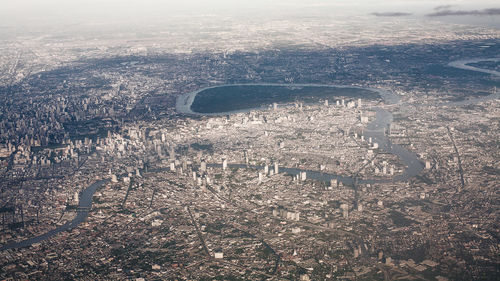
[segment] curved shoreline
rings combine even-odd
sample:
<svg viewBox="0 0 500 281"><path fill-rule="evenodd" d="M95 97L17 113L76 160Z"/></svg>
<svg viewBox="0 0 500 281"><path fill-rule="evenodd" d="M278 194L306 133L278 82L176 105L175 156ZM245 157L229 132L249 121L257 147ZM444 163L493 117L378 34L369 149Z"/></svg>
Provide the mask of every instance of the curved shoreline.
<svg viewBox="0 0 500 281"><path fill-rule="evenodd" d="M448 63L448 67L449 66L460 69L467 70L484 73L491 74L496 76L500 76L500 72L498 71L480 68L469 65L469 64L474 63L483 62L485 61L496 62L500 61L500 58L477 58L475 59L459 60Z"/></svg>

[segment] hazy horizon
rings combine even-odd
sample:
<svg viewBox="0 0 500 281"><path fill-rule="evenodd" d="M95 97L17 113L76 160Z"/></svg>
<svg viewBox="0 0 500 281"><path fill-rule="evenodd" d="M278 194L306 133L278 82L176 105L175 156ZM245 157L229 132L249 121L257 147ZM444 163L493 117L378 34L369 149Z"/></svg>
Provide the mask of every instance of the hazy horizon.
<svg viewBox="0 0 500 281"><path fill-rule="evenodd" d="M54 0L39 1L33 0L23 0L19 1L5 0L0 11L0 25L7 26L21 26L29 28L36 28L47 25L74 24L87 24L91 23L106 24L128 22L135 24L155 24L159 22L165 22L179 16L205 16L209 15L237 17L282 17L293 19L298 16L313 16L318 14L336 16L370 15L407 16L426 17L436 11L436 8L451 11L465 12L465 15L453 16L455 22L460 22L460 18L464 18L465 23L471 22L471 18L476 18L472 22L495 22L499 16L497 12L487 16L480 11L487 9L496 9L500 7L497 2L488 0L474 1L447 0L441 1L390 0L381 1L363 0L355 0L348 3L341 1L316 0L305 3L297 0L286 0L268 1L262 0L252 1L230 0L202 1L198 0L174 1L144 0L146 1L91 0L87 1L81 0L70 1ZM472 14L467 15L470 10Z"/></svg>

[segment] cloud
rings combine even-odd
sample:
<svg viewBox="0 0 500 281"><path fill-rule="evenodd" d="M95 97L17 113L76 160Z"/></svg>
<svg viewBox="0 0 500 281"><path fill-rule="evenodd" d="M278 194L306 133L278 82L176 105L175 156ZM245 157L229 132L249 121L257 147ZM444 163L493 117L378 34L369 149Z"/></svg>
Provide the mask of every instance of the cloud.
<svg viewBox="0 0 500 281"><path fill-rule="evenodd" d="M436 7L433 9L437 11L442 10L448 10L454 6L455 5L441 5Z"/></svg>
<svg viewBox="0 0 500 281"><path fill-rule="evenodd" d="M489 16L500 15L500 8L490 8L492 9L476 10L454 10L456 11L445 9L446 10L441 10L433 13L427 14L427 16L432 17L453 16Z"/></svg>
<svg viewBox="0 0 500 281"><path fill-rule="evenodd" d="M408 16L412 15L411 13L399 12L381 12L383 13L377 12L373 12L375 13L370 14L379 17L397 17Z"/></svg>

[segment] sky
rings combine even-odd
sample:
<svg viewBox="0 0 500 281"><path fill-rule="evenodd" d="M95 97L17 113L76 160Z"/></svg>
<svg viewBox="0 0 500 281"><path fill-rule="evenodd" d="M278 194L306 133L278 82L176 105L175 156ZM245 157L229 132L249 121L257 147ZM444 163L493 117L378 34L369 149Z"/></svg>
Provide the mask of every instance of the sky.
<svg viewBox="0 0 500 281"><path fill-rule="evenodd" d="M347 1L343 0L1 0L0 13L0 25L17 25L60 24L64 23L71 24L94 21L123 21L132 20L140 22L146 22L163 18L185 15L204 15L211 14L229 16L276 15L287 14L290 18L294 15L312 13L321 11L339 15L368 14L374 13L380 16L403 16L408 15L425 16L434 12L436 7L445 6L447 11L474 11L479 12L474 17L485 16L481 14L484 9L500 8L499 0L351 0ZM495 14L497 21L500 15Z"/></svg>

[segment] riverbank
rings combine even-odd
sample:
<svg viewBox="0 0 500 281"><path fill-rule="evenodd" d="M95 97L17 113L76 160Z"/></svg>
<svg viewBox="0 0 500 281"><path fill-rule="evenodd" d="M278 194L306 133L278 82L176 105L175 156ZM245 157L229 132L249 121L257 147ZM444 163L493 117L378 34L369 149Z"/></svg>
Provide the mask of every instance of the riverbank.
<svg viewBox="0 0 500 281"><path fill-rule="evenodd" d="M22 248L30 246L33 244L42 242L61 232L72 229L76 227L81 223L85 221L89 214L92 206L92 202L93 196L97 189L102 186L108 183L110 181L108 179L104 179L95 182L81 192L79 202L77 214L74 219L44 234L28 239L18 242L9 243L1 247L0 251L17 248Z"/></svg>

